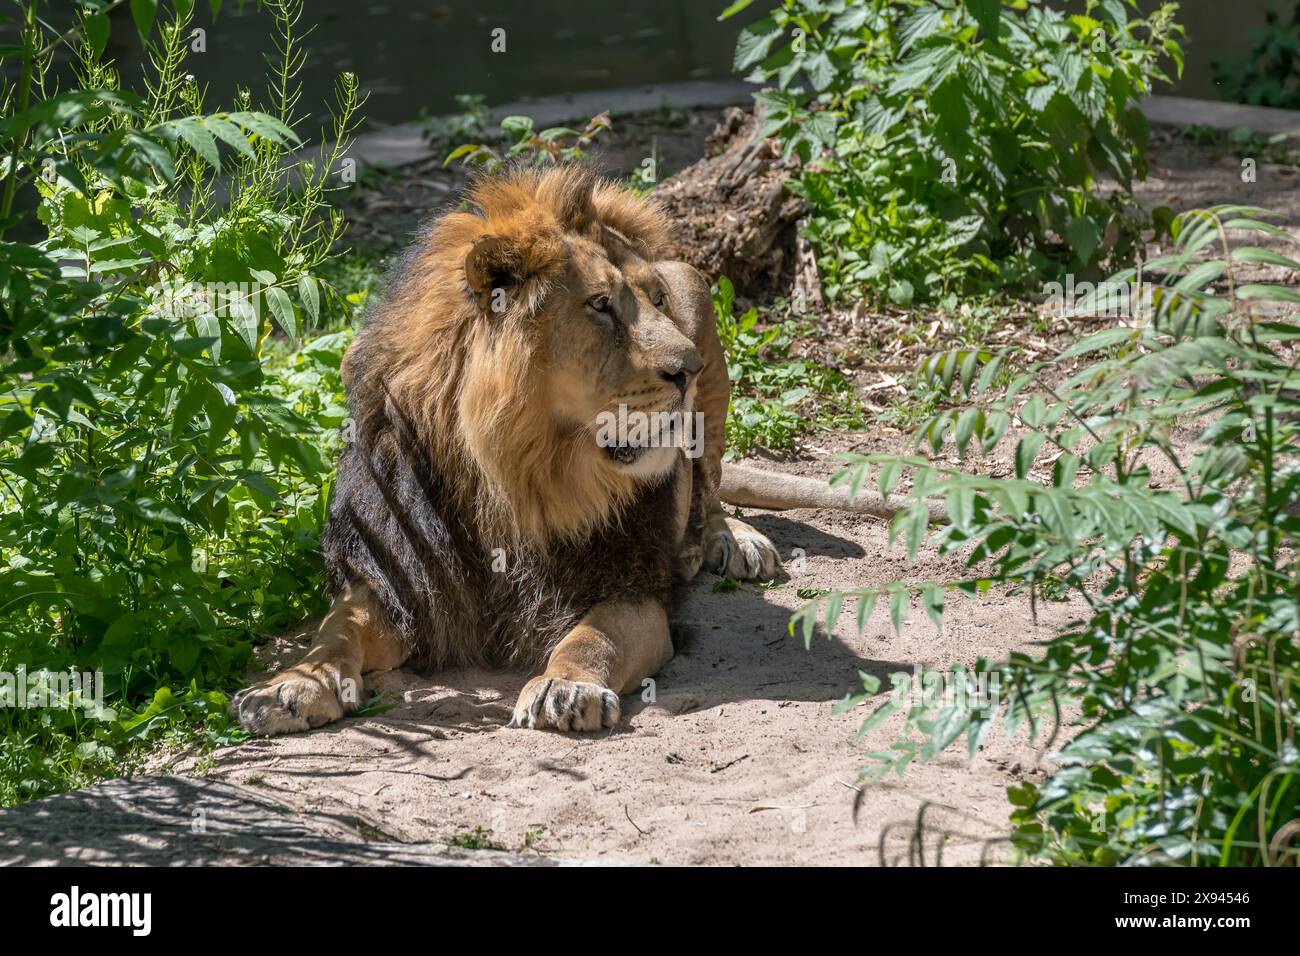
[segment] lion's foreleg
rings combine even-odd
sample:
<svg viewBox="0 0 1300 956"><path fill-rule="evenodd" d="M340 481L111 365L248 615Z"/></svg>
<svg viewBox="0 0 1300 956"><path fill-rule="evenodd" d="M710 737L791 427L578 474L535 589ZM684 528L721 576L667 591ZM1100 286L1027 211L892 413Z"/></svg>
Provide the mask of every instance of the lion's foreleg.
<svg viewBox="0 0 1300 956"><path fill-rule="evenodd" d="M231 700L231 713L247 731L270 734L300 731L329 723L358 708L363 695L363 673L399 667L409 653L387 627L369 589L363 585L349 590L335 600L306 655L296 664L264 682L242 690Z"/></svg>
<svg viewBox="0 0 1300 956"><path fill-rule="evenodd" d="M620 716L619 694L639 689L643 679L658 672L673 656L666 611L658 600L646 599L639 601L609 601L596 606L554 647L543 674L530 680L522 690L511 719L511 726L557 729L563 731L592 731L615 726Z"/></svg>

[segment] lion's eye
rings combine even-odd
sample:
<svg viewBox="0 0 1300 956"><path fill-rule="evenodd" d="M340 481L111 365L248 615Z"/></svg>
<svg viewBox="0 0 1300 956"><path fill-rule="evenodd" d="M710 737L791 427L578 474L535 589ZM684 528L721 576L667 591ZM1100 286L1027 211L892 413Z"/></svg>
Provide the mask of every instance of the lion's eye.
<svg viewBox="0 0 1300 956"><path fill-rule="evenodd" d="M657 308L662 309L666 303L666 297L663 291L661 290L656 293L656 295L653 301L653 305Z"/></svg>
<svg viewBox="0 0 1300 956"><path fill-rule="evenodd" d="M591 297L588 301L588 306L598 312L608 314L610 311L610 300L608 296L603 294L599 294Z"/></svg>

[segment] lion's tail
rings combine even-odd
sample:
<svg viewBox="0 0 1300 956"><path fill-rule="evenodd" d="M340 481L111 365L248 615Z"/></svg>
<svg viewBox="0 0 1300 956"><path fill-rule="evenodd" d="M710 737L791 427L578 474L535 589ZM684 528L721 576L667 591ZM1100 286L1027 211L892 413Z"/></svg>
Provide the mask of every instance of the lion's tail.
<svg viewBox="0 0 1300 956"><path fill-rule="evenodd" d="M887 501L865 487L861 488L857 496L852 497L846 484L832 485L823 480L785 474L734 463L723 463L719 492L721 500L733 505L771 510L783 510L801 508L823 508L866 513L889 519L908 506L903 498ZM947 520L946 512L941 503L930 502L931 521L942 522Z"/></svg>

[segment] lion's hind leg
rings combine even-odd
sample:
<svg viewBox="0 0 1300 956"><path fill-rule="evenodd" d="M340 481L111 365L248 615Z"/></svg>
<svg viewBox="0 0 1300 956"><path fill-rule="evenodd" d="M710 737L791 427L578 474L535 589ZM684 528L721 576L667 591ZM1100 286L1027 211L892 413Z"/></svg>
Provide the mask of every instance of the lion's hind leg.
<svg viewBox="0 0 1300 956"><path fill-rule="evenodd" d="M332 722L359 707L363 692L362 673L399 667L409 655L404 645L391 633L369 589L363 585L349 590L335 600L307 654L296 664L264 682L243 689L231 699L230 713L248 732L274 734L302 731Z"/></svg>

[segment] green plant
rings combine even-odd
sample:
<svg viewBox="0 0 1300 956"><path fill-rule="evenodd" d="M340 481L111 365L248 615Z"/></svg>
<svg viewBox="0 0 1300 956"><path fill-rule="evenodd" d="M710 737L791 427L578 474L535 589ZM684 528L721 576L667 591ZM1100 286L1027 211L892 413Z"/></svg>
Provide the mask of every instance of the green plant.
<svg viewBox="0 0 1300 956"><path fill-rule="evenodd" d="M841 299L867 295L904 306L952 291L1023 285L1036 279L1121 261L1133 251L1144 218L1130 197L1131 182L1143 176L1147 126L1138 103L1163 76L1162 56L1183 65L1171 3L1144 19L1129 17L1136 0L1086 0L1083 13L1070 16L1029 2L933 0L787 0L741 32L734 67L756 81L773 81L776 87L754 95L764 121L762 134L779 138L787 155L798 154L803 167L790 186L813 206L806 234L816 249L827 295ZM1112 177L1119 188L1107 199L1097 189L1102 176ZM742 0L723 13L726 17L750 5Z"/></svg>
<svg viewBox="0 0 1300 956"><path fill-rule="evenodd" d="M436 148L444 148L452 144L471 140L478 141L485 138L491 123L491 112L483 94L456 94L453 99L460 109L459 113L435 117L422 110L419 122L422 134L426 141Z"/></svg>
<svg viewBox="0 0 1300 956"><path fill-rule="evenodd" d="M832 594L822 603L829 633L847 597L856 597L859 630L882 598L898 630L915 593L936 625L942 622L946 593L982 594L995 584L1076 594L1086 614L1031 652L950 672L953 686L993 679L998 699L966 695L912 704L894 696L864 721L864 732L898 709L906 713L906 728L890 750L873 754L874 773L902 772L913 759L929 759L964 737L972 758L999 719L1009 733L1051 722L1050 750L1067 715L1072 724L1046 784L1012 787L1014 843L1025 856L1069 863L1277 865L1296 862L1293 821L1300 806L1300 755L1295 742L1300 635L1300 348L1300 323L1279 310L1300 303L1295 287L1241 282L1240 267L1261 262L1300 277L1300 262L1265 248L1231 245L1228 237L1252 232L1293 241L1254 207L1224 206L1184 213L1172 223L1173 252L1114 277L1120 283L1138 282L1139 323L1097 332L1015 378L1002 396L989 394L1002 357L958 350L929 360L926 375L981 402L937 414L917 436L937 451L950 439L962 457L995 449L1016 419L1024 429L1014 448L1015 478L977 477L920 457L858 456L839 479L859 489L873 470L884 495L910 470L915 501L894 519L889 538L903 537L913 559L928 536L925 498L943 498L951 524L935 534L941 553L963 553L975 577ZM790 626L811 639L819 604L803 607ZM1064 380L1053 366L1092 356L1094 360ZM1054 453L1048 481L1030 474L1048 447ZM866 702L880 687L873 678L844 708ZM1175 430L1196 426L1196 440L1183 444Z"/></svg>
<svg viewBox="0 0 1300 956"><path fill-rule="evenodd" d="M481 825L477 825L472 832L468 831L458 834L452 838L449 845L462 849L475 850L506 851L506 847L492 840L489 830L485 830Z"/></svg>
<svg viewBox="0 0 1300 956"><path fill-rule="evenodd" d="M723 275L712 290L719 337L728 361L728 373L732 387L732 398L726 425L728 458L742 456L754 448L781 448L790 446L797 435L814 426L852 427L861 423L859 404L850 384L839 373L807 360L790 360L787 355L798 326L790 320L759 328L759 311L752 307L739 317L735 315L735 296L733 284ZM807 406L814 397L826 400L812 413Z"/></svg>
<svg viewBox="0 0 1300 956"><path fill-rule="evenodd" d="M443 162L445 166L458 159L467 165L478 165L491 172L512 159L536 165L581 160L600 132L613 126L606 111L591 118L583 130L579 131L564 127L554 127L536 132L532 118L525 116L510 116L503 119L500 124L505 144L465 143L452 150Z"/></svg>
<svg viewBox="0 0 1300 956"><path fill-rule="evenodd" d="M1211 68L1222 99L1244 103L1290 109L1300 108L1300 2L1293 4L1290 22L1284 25L1277 11L1270 9L1265 12L1265 26L1248 32L1252 44L1250 54L1242 61L1211 61Z"/></svg>
<svg viewBox="0 0 1300 956"><path fill-rule="evenodd" d="M298 0L269 0L276 48L262 111L243 90L233 111L205 111L203 90L184 70L193 2L175 0L169 16L155 19L155 4L131 4L150 62L143 96L124 89L102 55L108 36L107 3L89 4L68 36L51 39L33 1L24 4L21 43L0 49L6 78L0 136L1 234L24 222L15 198L33 189L44 240L0 243L0 668L102 673L108 707L87 712L57 708L3 711L0 801L8 803L79 783L129 761L142 742L180 731L212 740L237 739L224 714L224 692L249 666L251 638L319 609L322 575L316 551L344 409L337 370L345 338L299 344L337 292L315 276L344 227L341 215L326 202L356 120L358 81L346 73L337 84L336 145L311 162L296 158L297 75L303 65ZM52 52L63 41L77 50L77 87L57 92L47 80Z"/></svg>

